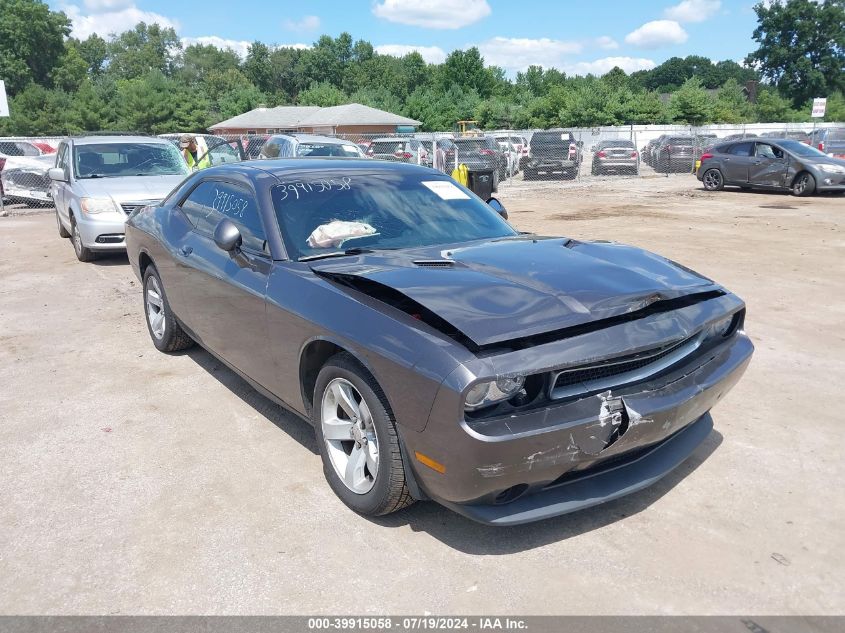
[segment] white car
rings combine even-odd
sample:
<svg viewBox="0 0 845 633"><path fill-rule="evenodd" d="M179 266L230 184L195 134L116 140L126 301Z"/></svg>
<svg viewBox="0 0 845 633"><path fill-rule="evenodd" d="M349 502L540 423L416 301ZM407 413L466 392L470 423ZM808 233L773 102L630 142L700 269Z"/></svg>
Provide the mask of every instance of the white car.
<svg viewBox="0 0 845 633"><path fill-rule="evenodd" d="M64 238L71 237L77 258L84 262L93 260L99 251L125 251L125 223L128 215L144 206L158 204L191 172L177 148L169 140L142 136L89 136L64 139L58 149L55 167L49 170L52 197L54 201L59 235Z"/></svg>
<svg viewBox="0 0 845 633"><path fill-rule="evenodd" d="M521 154L509 139L496 139L502 153L505 157L507 162L507 175L513 175L519 171L520 161Z"/></svg>

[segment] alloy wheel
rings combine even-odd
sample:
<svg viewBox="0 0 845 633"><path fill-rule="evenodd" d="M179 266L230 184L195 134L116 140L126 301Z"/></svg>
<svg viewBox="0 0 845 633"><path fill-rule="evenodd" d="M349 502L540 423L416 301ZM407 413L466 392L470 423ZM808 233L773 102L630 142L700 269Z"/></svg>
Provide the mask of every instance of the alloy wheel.
<svg viewBox="0 0 845 633"><path fill-rule="evenodd" d="M709 190L715 190L719 188L721 184L722 180L721 174L716 170L709 170L704 176L704 183L705 187Z"/></svg>
<svg viewBox="0 0 845 633"><path fill-rule="evenodd" d="M145 293L146 313L151 332L157 340L161 340L164 336L166 324L164 303L161 290L158 281L155 276L150 276L148 280L147 287Z"/></svg>
<svg viewBox="0 0 845 633"><path fill-rule="evenodd" d="M326 387L322 395L320 422L323 437L331 464L339 478L349 490L357 494L365 494L373 488L378 471L379 459L379 446L372 415L368 405L356 387L349 381L343 378L335 378Z"/></svg>
<svg viewBox="0 0 845 633"><path fill-rule="evenodd" d="M805 173L795 182L794 189L796 194L799 195L803 194L808 182L808 177Z"/></svg>

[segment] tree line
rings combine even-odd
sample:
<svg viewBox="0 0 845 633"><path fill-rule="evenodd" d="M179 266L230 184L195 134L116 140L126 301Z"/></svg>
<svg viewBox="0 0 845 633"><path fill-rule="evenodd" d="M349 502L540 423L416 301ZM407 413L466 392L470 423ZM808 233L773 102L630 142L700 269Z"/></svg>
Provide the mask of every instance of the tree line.
<svg viewBox="0 0 845 633"><path fill-rule="evenodd" d="M557 69L533 66L509 79L502 68L486 65L477 47L454 51L440 64L429 64L415 51L401 57L378 54L371 43L344 33L335 38L324 34L308 49L277 47L254 41L243 59L233 51L197 43L184 47L173 29L145 23L106 39L96 34L82 40L70 36L72 23L62 11L53 11L41 0L0 0L0 77L6 81L12 117L0 120L1 135L54 135L99 130L151 132L204 131L211 125L264 104L269 106L291 104L328 106L356 102L421 120L423 130L448 130L460 119L477 119L484 128L587 127L628 124L683 123L687 124L809 121L809 101L815 96L828 96L828 120L845 120L845 0L795 0L757 5L758 26L752 36L758 47L742 64L729 60L714 62L703 56L673 57L651 70L627 74L617 66L602 76L569 76ZM758 82L756 103L750 103L745 94L747 82Z"/></svg>

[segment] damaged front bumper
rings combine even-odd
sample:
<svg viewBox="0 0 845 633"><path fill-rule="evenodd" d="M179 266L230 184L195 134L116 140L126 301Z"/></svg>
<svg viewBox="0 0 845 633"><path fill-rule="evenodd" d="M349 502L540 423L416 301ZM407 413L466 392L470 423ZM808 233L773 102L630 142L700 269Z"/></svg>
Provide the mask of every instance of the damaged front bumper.
<svg viewBox="0 0 845 633"><path fill-rule="evenodd" d="M653 379L577 399L571 399L504 416L451 424L438 417L446 409L435 403L429 424L423 433L404 434L409 453L434 456L445 465L445 472L435 472L413 460L416 483L428 496L463 515L486 524L503 525L524 523L583 509L646 488L684 461L707 436L713 425L708 412L740 379L750 360L754 346L741 330L724 342L682 362Z"/></svg>

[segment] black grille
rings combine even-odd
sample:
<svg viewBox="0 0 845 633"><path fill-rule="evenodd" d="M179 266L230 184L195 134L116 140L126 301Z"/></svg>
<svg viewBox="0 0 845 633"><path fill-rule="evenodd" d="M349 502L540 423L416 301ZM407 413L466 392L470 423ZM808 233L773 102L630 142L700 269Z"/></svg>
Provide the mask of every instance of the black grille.
<svg viewBox="0 0 845 633"><path fill-rule="evenodd" d="M139 204L121 204L123 211L128 215L141 208L145 205Z"/></svg>
<svg viewBox="0 0 845 633"><path fill-rule="evenodd" d="M559 374L555 382L554 389L571 386L576 384L610 377L641 369L667 356L678 349L688 341L684 340L672 345L660 348L655 348L639 354L627 360L623 359L615 359L598 364L566 371Z"/></svg>
<svg viewBox="0 0 845 633"><path fill-rule="evenodd" d="M416 266L425 267L454 267L454 261L448 260L417 260L413 262Z"/></svg>

